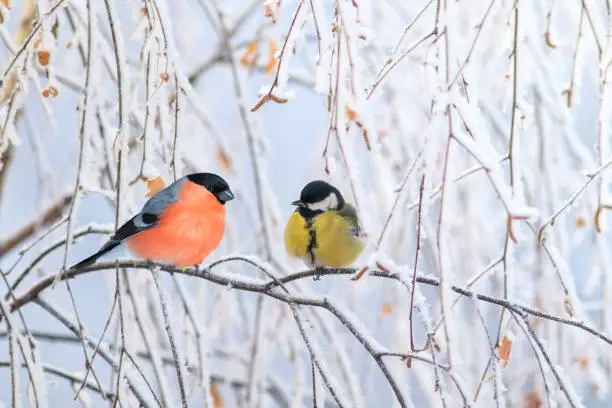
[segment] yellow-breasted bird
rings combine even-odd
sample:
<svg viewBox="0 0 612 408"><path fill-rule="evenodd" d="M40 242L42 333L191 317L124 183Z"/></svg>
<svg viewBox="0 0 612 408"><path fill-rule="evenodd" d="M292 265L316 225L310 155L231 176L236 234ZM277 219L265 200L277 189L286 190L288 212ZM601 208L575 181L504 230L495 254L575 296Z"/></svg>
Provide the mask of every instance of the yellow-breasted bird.
<svg viewBox="0 0 612 408"><path fill-rule="evenodd" d="M300 199L291 203L297 207L291 216L287 224L284 235L286 252L291 256L299 258L312 267L329 267L342 268L351 264L360 254L364 247L364 240L360 237L361 230L355 208L345 201L339 190L324 181L316 180L307 184L301 191Z"/></svg>

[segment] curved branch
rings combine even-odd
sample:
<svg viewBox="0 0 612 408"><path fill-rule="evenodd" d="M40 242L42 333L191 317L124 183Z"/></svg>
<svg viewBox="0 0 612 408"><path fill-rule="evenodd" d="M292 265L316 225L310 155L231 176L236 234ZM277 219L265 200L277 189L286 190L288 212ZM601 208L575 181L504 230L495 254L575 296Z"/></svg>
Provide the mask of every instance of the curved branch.
<svg viewBox="0 0 612 408"><path fill-rule="evenodd" d="M246 256L230 256L219 260L202 269L188 268L179 268L169 265L132 260L100 262L79 270L69 270L64 273L61 279L69 279L95 271L112 270L116 267L123 268L148 269L155 267L162 271L196 277L221 285L228 286L240 290L265 294L287 303L291 302L315 306L323 306L319 304L315 304L305 301L315 297L303 297L291 296L285 293L281 294L273 292L274 289L290 282L306 278L339 275L353 275L358 269L349 268L333 269L310 269L268 281L257 281L251 278L245 279L238 275L213 273L212 268L231 261L239 261L251 264L257 264L254 260ZM505 308L519 314L524 313L563 324L579 328L599 338L612 346L612 337L581 321L566 318L544 312L506 300L468 290L457 286L450 286L452 291L462 296L469 297ZM40 280L23 293L15 298L9 305L12 312L33 301L40 293L53 284L56 275L50 275ZM387 273L379 271L371 271L368 276L389 279L400 281L399 273ZM431 286L440 286L439 280L433 277L417 276L415 282ZM263 268L260 264L257 268Z"/></svg>

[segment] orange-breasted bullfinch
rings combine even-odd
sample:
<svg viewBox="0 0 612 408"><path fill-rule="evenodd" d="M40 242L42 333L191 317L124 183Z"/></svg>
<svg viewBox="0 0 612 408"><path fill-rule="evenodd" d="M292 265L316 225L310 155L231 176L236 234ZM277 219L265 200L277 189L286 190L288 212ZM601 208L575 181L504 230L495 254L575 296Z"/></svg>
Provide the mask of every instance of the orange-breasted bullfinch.
<svg viewBox="0 0 612 408"><path fill-rule="evenodd" d="M182 177L153 196L145 203L141 211L120 227L98 252L71 267L71 269L79 269L92 264L101 256L110 251L124 242L131 253L137 257L152 261L167 263L179 267L199 265L220 243L224 234L226 213L224 204L235 198L225 179L210 173L196 173Z"/></svg>

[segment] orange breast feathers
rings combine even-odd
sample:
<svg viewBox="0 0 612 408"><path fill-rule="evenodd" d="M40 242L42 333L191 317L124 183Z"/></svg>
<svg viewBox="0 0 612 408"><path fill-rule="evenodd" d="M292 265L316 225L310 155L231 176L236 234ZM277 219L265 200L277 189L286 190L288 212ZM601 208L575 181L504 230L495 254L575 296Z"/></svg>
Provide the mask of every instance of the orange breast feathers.
<svg viewBox="0 0 612 408"><path fill-rule="evenodd" d="M204 187L187 180L179 192L179 200L171 205L162 213L157 226L136 235L127 240L127 246L131 253L138 257L150 260L170 263L178 267L184 267L198 265L219 245L224 234L225 226L225 207Z"/></svg>

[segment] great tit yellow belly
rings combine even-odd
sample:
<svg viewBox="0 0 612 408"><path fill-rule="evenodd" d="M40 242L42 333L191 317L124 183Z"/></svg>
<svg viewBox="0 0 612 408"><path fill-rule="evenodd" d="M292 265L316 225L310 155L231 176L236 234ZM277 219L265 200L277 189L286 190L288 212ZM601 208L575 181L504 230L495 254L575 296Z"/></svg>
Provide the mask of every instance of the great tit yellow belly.
<svg viewBox="0 0 612 408"><path fill-rule="evenodd" d="M291 203L297 207L291 216L287 224L284 235L286 251L290 256L300 258L311 267L333 267L340 268L345 267L353 263L363 250L364 243L360 236L360 226L355 208L346 202L339 191L334 187L323 181L318 180L308 183L302 190L300 199Z"/></svg>

